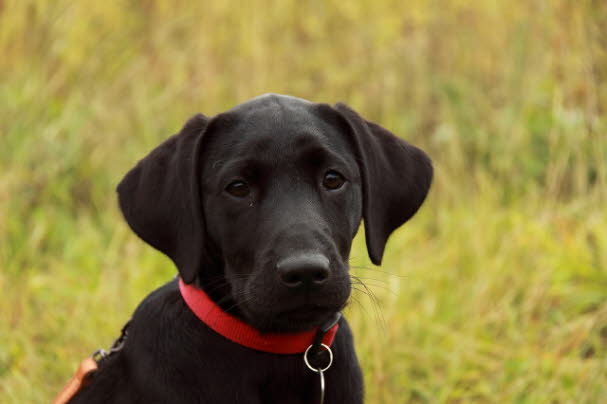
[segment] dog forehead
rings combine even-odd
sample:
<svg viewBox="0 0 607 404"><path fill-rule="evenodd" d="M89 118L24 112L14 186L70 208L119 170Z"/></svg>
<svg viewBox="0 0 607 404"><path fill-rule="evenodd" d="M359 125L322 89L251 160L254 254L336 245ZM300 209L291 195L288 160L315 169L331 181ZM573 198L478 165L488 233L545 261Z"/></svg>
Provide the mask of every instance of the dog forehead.
<svg viewBox="0 0 607 404"><path fill-rule="evenodd" d="M291 131L308 127L314 127L319 125L322 120L318 117L317 108L318 104L302 99L290 96L274 94L265 94L238 105L222 115L232 121L233 126L237 126L239 131L245 131L252 135L258 134L262 135L269 132L280 132Z"/></svg>
<svg viewBox="0 0 607 404"><path fill-rule="evenodd" d="M294 97L274 94L266 94L258 97L239 105L216 117L215 131L221 132L214 135L213 148L222 157L252 155L261 158L265 155L275 159L281 156L288 158L302 150L314 148L319 149L323 148L332 150L338 153L348 148L347 143L334 123L328 121L318 110L319 104Z"/></svg>

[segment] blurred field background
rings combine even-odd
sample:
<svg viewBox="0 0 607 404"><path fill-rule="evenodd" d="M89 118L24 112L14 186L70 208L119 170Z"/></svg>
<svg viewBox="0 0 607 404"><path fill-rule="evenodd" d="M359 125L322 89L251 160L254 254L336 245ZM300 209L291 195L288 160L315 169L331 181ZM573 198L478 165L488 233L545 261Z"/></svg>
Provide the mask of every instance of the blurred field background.
<svg viewBox="0 0 607 404"><path fill-rule="evenodd" d="M258 94L277 91L321 102L344 101L369 118L427 150L435 161L436 179L428 201L416 217L391 239L383 267L371 267L359 236L353 252L353 273L365 279L374 297L357 292L346 314L354 327L358 352L366 377L367 403L606 403L607 391L607 2L599 0L294 1L214 2L159 1L8 1L0 1L0 403L47 403L64 384L81 359L100 347L108 347L141 298L175 274L172 263L131 234L117 208L114 189L124 173L140 158L198 111L212 115Z"/></svg>

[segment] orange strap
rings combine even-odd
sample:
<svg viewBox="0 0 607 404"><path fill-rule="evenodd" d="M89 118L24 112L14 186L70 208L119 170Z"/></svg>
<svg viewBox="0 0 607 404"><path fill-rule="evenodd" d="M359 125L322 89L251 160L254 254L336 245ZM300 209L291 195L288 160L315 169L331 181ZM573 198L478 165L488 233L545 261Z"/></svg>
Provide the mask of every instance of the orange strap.
<svg viewBox="0 0 607 404"><path fill-rule="evenodd" d="M52 403L53 404L65 404L71 400L74 396L87 382L90 375L97 370L97 362L91 357L90 357L83 360L75 374L56 397Z"/></svg>

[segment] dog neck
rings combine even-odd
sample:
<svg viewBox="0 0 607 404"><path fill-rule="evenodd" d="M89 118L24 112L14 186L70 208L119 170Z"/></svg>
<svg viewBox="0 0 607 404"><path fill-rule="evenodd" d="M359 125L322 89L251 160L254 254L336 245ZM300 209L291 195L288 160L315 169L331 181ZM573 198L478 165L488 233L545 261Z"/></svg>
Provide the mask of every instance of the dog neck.
<svg viewBox="0 0 607 404"><path fill-rule="evenodd" d="M303 332L293 333L261 333L256 329L238 318L226 312L218 305L201 289L191 284L185 284L180 277L179 286L181 295L189 309L204 323L215 332L235 343L254 350L278 354L293 354L304 353L313 342L318 332L318 327ZM322 343L330 347L339 327L336 322L323 336Z"/></svg>

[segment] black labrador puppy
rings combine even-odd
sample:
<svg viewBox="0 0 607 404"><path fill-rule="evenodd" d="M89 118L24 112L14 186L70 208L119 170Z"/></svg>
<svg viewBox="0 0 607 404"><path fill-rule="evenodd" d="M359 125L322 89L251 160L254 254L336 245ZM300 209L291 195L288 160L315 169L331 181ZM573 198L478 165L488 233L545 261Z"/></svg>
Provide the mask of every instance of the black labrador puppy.
<svg viewBox="0 0 607 404"><path fill-rule="evenodd" d="M199 114L191 118L179 133L166 140L133 168L118 186L119 203L127 223L142 240L169 256L178 267L180 280L174 280L150 294L134 312L122 349L104 358L88 384L76 394L71 403L319 403L320 397L320 376L304 364L302 348L277 352L237 342L239 337L202 318L185 298L184 291L207 296L219 316L212 321L234 323L260 339L277 337L279 346L297 339L305 348L319 332L317 328L345 307L351 290L347 264L352 240L364 218L368 253L373 263L380 265L388 236L416 213L426 196L433 176L431 162L424 152L365 119L343 104L332 106L281 95L263 95L211 118ZM326 384L325 403L363 403L363 382L348 323L341 317L331 345L334 361L324 374Z"/></svg>

